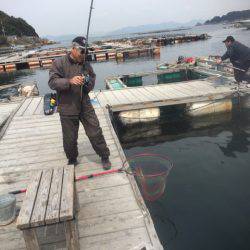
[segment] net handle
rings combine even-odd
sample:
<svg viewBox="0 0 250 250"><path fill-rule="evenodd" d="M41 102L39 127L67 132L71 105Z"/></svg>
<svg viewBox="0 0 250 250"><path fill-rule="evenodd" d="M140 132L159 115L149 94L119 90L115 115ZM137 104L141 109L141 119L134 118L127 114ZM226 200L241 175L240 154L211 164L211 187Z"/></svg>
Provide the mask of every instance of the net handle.
<svg viewBox="0 0 250 250"><path fill-rule="evenodd" d="M129 162L130 161L137 158L142 157L147 157L149 156L158 157L167 161L170 163L170 166L168 170L169 172L173 167L173 162L168 158L170 157L159 155L161 154L147 153L140 153L142 154L138 154L126 159L123 163L122 166L121 170L127 173L127 174L142 177L150 178L166 175L167 177L167 172L164 172L166 171L156 174L151 174L142 176L137 174L135 171L129 171L128 168L130 167ZM125 165L126 163L127 167Z"/></svg>

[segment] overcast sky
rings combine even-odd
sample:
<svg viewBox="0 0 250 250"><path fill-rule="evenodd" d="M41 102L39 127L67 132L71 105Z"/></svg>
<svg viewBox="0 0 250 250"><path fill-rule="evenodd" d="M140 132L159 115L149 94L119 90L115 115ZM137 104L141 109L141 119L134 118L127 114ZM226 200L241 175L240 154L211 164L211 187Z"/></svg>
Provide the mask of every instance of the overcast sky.
<svg viewBox="0 0 250 250"><path fill-rule="evenodd" d="M179 22L186 22L195 19L209 19L216 15L222 15L233 10L239 10L250 9L250 0L94 0L94 7L91 25L91 34L102 33L115 30L127 26L134 26L146 24L154 24L172 21ZM5 1L1 0L0 10L16 17L21 17L34 27L39 36L49 35L78 34L86 33L86 29L89 10L90 0L7 0Z"/></svg>

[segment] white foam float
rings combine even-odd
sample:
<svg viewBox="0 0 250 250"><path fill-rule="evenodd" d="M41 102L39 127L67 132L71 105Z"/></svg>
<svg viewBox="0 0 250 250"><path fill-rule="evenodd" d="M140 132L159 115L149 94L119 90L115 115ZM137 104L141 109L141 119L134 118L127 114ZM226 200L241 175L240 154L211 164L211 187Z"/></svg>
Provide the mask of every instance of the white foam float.
<svg viewBox="0 0 250 250"><path fill-rule="evenodd" d="M205 115L223 112L230 112L232 109L232 100L230 99L222 99L224 100L219 100L204 102L193 103L188 105L187 110L187 114L192 117Z"/></svg>
<svg viewBox="0 0 250 250"><path fill-rule="evenodd" d="M156 107L157 108L151 108L135 110L127 111L123 111L118 114L119 118L122 123L122 124L126 125L138 123L146 123L155 121L159 119L160 115L160 109Z"/></svg>

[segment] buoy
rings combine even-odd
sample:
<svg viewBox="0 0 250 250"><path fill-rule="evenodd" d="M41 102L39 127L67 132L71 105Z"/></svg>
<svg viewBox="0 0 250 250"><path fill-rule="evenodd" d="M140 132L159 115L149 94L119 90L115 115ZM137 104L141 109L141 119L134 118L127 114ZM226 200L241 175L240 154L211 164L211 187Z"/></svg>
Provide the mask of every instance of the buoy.
<svg viewBox="0 0 250 250"><path fill-rule="evenodd" d="M96 56L96 61L100 61L98 62L102 61L106 61L107 60L106 55L106 53L97 53Z"/></svg>
<svg viewBox="0 0 250 250"><path fill-rule="evenodd" d="M114 52L108 52L108 59L110 60L111 59L115 59L116 57L116 53Z"/></svg>
<svg viewBox="0 0 250 250"><path fill-rule="evenodd" d="M4 72L4 66L2 65L0 65L0 72Z"/></svg>
<svg viewBox="0 0 250 250"><path fill-rule="evenodd" d="M155 47L153 50L153 54L156 55L160 55L160 47Z"/></svg>
<svg viewBox="0 0 250 250"><path fill-rule="evenodd" d="M16 200L15 195L11 194L7 194L3 195L0 195L0 226L6 225L11 223L15 219L16 215Z"/></svg>
<svg viewBox="0 0 250 250"><path fill-rule="evenodd" d="M14 64L9 64L5 65L5 70L8 71L12 71L16 70L16 65Z"/></svg>
<svg viewBox="0 0 250 250"><path fill-rule="evenodd" d="M121 52L117 52L116 55L116 59L119 60L123 59L123 53Z"/></svg>
<svg viewBox="0 0 250 250"><path fill-rule="evenodd" d="M42 60L42 66L45 67L51 67L53 60L51 59L47 60Z"/></svg>
<svg viewBox="0 0 250 250"><path fill-rule="evenodd" d="M40 62L38 61L30 61L29 63L28 61L29 67L30 69L37 68L41 67L40 66Z"/></svg>

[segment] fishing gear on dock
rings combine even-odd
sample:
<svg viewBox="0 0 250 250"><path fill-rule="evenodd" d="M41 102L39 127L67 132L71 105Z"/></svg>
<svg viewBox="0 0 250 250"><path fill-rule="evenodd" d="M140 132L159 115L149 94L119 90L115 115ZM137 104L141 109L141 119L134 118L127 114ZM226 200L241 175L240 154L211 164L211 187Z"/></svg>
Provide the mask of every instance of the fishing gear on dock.
<svg viewBox="0 0 250 250"><path fill-rule="evenodd" d="M169 173L173 166L172 162L167 156L163 156L159 154L146 153L142 153L131 157L125 161L123 163L121 168L114 169L87 175L79 176L75 178L75 182L80 181L91 179L97 177L104 176L109 174L120 173L124 173L135 176L138 182L141 187L144 198L149 201L154 201L160 198L163 194L165 190L166 183L166 179ZM25 193L27 189L21 189L19 190L12 191L8 194L18 194Z"/></svg>

